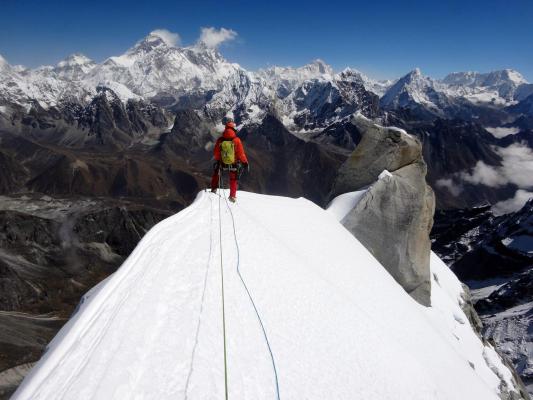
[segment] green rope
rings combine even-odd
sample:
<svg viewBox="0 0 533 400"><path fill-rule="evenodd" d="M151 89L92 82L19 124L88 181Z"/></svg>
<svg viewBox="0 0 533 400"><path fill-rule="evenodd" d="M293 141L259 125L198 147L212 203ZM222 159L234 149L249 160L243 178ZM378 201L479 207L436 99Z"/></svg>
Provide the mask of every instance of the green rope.
<svg viewBox="0 0 533 400"><path fill-rule="evenodd" d="M222 235L221 216L221 197L219 194L219 228L220 250L220 257L221 279L222 306L223 335L224 353L224 369L225 391L225 400L228 400L228 385L227 362L227 356L226 333L225 310L224 280L223 265ZM218 175L219 174L218 187L219 191L221 188L221 178L222 180L221 168L219 167Z"/></svg>

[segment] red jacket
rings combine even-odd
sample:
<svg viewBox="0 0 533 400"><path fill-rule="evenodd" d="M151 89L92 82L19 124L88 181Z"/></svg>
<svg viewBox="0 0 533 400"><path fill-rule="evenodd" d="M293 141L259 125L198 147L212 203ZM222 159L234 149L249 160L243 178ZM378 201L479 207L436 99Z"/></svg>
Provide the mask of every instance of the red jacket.
<svg viewBox="0 0 533 400"><path fill-rule="evenodd" d="M235 131L230 128L226 128L221 137L217 141L215 145L214 152L214 158L218 161L222 160L221 159L220 145L223 140L229 140L233 139L236 160L242 162L240 163L249 164L246 156L244 150L241 140L236 135Z"/></svg>

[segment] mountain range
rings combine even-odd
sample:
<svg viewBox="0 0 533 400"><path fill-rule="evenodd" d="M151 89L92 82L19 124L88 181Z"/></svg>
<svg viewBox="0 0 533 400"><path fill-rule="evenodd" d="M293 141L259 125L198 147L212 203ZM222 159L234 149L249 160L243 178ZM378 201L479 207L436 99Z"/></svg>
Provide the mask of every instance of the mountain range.
<svg viewBox="0 0 533 400"><path fill-rule="evenodd" d="M0 359L0 370L15 366L25 370L74 308L80 295L116 269L150 227L166 216L188 206L209 180L213 142L220 133L223 116L233 115L250 159L251 171L241 182L242 188L259 193L308 198L324 208L329 202L341 166L351 158L364 136L368 147L368 124L377 123L390 129L384 143L395 145L398 136L417 137L422 156L407 163L419 179L417 185L425 179L435 193L437 226L446 218L454 222L453 234L439 236L433 243L440 256L466 280L478 271L479 258L489 257L491 266L507 262L514 249L497 244L512 235L512 225L532 208L523 208L533 191L533 85L512 69L484 73L456 72L438 80L424 75L418 68L395 80L377 81L352 68L336 71L320 59L299 68L277 66L251 72L225 59L219 51L200 42L190 47L177 47L155 31L122 54L97 63L81 54L72 55L55 65L31 69L10 64L0 56L0 193L3 197L0 209L0 272L7 291L0 299L0 324L8 334L0 337L8 350L6 359ZM496 326L491 316L500 313L498 332L490 337L513 361L528 385L532 384L528 368L520 368L529 356L512 329L500 328L514 317L506 311L509 293L518 293L529 284L528 257L516 256L526 262L509 277L507 271L496 270L476 277L483 282L475 295L487 326ZM354 169L364 175L370 162L383 166L390 154L371 154L376 160L355 157ZM509 283L510 288L491 285L490 278ZM83 273L68 267L73 261L87 269ZM471 218L480 205L486 218ZM426 207L422 220L431 220L432 207ZM18 340L21 334L31 338L31 347ZM509 224L509 235L495 227L499 224ZM467 243L455 252L449 249L458 241ZM398 180L410 178L391 169ZM55 315L54 319L40 319L42 313ZM19 312L30 313L32 318L20 318ZM508 341L514 341L512 351L506 351ZM463 261L453 262L450 251ZM423 184L427 199L432 191ZM520 330L528 319L522 318ZM463 224L472 231L459 229Z"/></svg>
<svg viewBox="0 0 533 400"><path fill-rule="evenodd" d="M2 102L15 102L28 108L36 101L46 108L70 101L88 103L100 85L114 91L121 100L136 99L149 100L167 109L192 108L204 109L207 115L216 118L221 111L236 113L243 122L255 121L272 107L278 112L288 127L309 130L304 121L311 118L317 127L322 127L343 117L351 106L369 115L367 91L381 97L380 104L385 109L420 107L436 115L450 115L459 105L500 107L515 105L533 93L533 87L516 71L510 69L488 73L466 72L451 73L440 81L424 76L418 68L398 79L391 81L376 81L353 69L348 68L338 73L320 59L300 68L274 67L249 72L237 64L225 60L218 50L208 47L201 42L189 47L176 47L154 31L122 55L110 57L98 64L81 54L73 54L54 66L45 66L33 69L10 65L0 57L1 97ZM327 115L326 103L336 115ZM323 118L317 126L315 117Z"/></svg>

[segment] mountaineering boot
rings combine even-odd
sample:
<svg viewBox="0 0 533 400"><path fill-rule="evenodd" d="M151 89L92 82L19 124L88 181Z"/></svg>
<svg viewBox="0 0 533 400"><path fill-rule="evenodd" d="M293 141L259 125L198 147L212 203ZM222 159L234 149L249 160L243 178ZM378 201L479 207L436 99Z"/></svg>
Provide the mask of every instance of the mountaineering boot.
<svg viewBox="0 0 533 400"><path fill-rule="evenodd" d="M230 196L229 199L231 202L235 203L236 201L236 197Z"/></svg>

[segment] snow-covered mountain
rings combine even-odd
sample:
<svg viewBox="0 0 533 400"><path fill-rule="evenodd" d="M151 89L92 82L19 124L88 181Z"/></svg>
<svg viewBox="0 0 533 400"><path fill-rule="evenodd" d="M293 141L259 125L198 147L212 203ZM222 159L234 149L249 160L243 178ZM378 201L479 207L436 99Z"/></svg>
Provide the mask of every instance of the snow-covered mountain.
<svg viewBox="0 0 533 400"><path fill-rule="evenodd" d="M369 78L357 70L349 68L337 73L321 59L301 67L273 67L256 71L249 71L225 59L219 51L200 42L186 47L178 47L159 31L153 31L121 55L111 57L98 64L81 54L71 55L56 65L29 69L9 65L4 59L0 59L0 102L20 104L29 110L35 102L46 108L66 102L90 103L100 85L111 88L123 102L131 99L151 101L167 109L192 108L203 112L213 120L232 111L240 122L259 122L267 112L274 113L294 132L321 129L341 120L348 114L358 111L369 117L376 117L379 108L374 105L373 95L381 96L381 106L388 110L410 108L438 116L452 116L468 105L508 105L533 93L533 88L517 71L505 70L483 74L470 72L449 74L442 82L425 76L417 69L395 81L377 81Z"/></svg>
<svg viewBox="0 0 533 400"><path fill-rule="evenodd" d="M227 385L230 398L253 399L347 399L355 396L371 400L404 399L515 399L519 391L512 374L489 343L481 342L461 308L465 295L459 281L435 255L430 258L433 280L430 307L423 307L413 300L364 247L337 220L353 207L353 198L333 203L327 211L306 200L241 193L236 206L215 195L203 191L189 208L157 225L142 240L120 270L87 293L77 312L53 340L47 352L23 382L12 399L95 398L218 398L224 395L224 357L221 292L222 271L224 275L227 352Z"/></svg>
<svg viewBox="0 0 533 400"><path fill-rule="evenodd" d="M429 110L437 113L451 101L446 93L446 86L437 81L425 76L421 73L420 69L417 68L394 83L385 93L381 98L380 102L381 106L387 109L408 108L417 105L423 106Z"/></svg>
<svg viewBox="0 0 533 400"><path fill-rule="evenodd" d="M53 66L47 66L19 73L10 68L6 62L2 63L1 71L10 81L2 79L3 87L18 89L19 95L15 100L19 102L30 102L34 100L41 102L43 106L55 105L66 97L75 98L83 102L88 100L85 94L95 94L97 86L106 86L114 90L124 101L131 98L141 98L149 99L157 95L162 96L167 92L171 95L193 95L198 92L205 94L211 91L221 91L229 81L234 82L243 71L237 64L229 63L215 50L207 47L201 43L185 48L175 47L154 32L118 57L111 57L98 64L80 54L73 55Z"/></svg>
<svg viewBox="0 0 533 400"><path fill-rule="evenodd" d="M489 102L493 99L501 100L509 102L515 99L515 94L518 88L528 83L520 73L511 69L505 69L488 73L468 72L456 72L448 75L441 81L448 85L454 90L473 101L480 102Z"/></svg>
<svg viewBox="0 0 533 400"><path fill-rule="evenodd" d="M417 68L395 82L382 96L380 103L383 108L388 110L409 109L422 114L428 112L433 115L446 118L461 115L476 115L479 108L483 107L496 108L513 104L522 99L529 93L533 92L526 80L518 72L511 70L496 71L484 74L473 72L464 73L460 72L451 74L441 80L436 80L426 76Z"/></svg>

